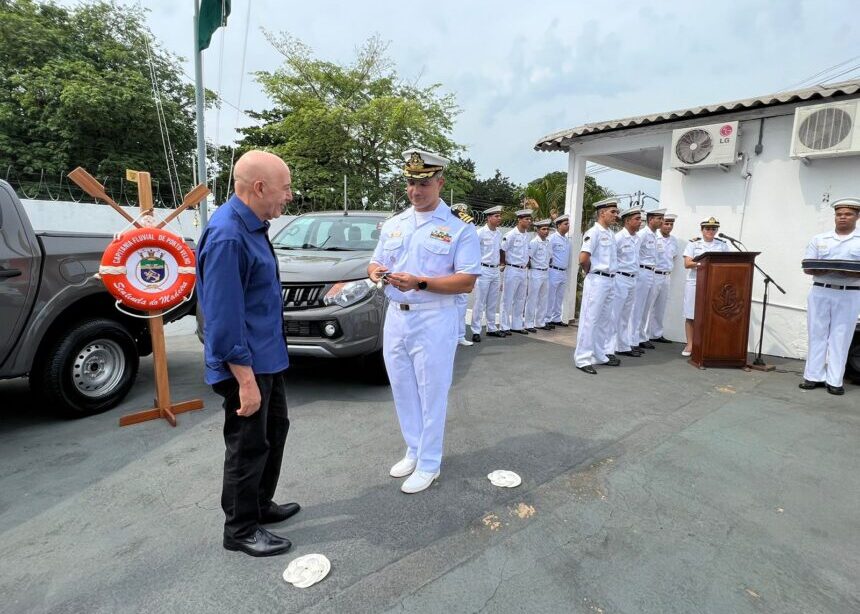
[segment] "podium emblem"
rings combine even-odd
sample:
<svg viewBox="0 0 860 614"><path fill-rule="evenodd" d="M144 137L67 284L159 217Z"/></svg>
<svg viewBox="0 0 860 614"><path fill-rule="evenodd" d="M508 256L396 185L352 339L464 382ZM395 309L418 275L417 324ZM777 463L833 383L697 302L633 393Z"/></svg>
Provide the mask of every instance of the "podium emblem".
<svg viewBox="0 0 860 614"><path fill-rule="evenodd" d="M735 285L731 283L724 283L714 297L712 301L712 307L715 313L724 318L730 320L734 320L738 318L743 310L743 305L737 289Z"/></svg>

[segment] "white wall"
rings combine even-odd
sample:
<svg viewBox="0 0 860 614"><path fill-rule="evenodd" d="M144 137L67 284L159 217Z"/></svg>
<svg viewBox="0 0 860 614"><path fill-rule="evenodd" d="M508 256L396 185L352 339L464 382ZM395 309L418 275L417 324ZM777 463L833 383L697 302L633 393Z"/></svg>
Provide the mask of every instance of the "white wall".
<svg viewBox="0 0 860 614"><path fill-rule="evenodd" d="M34 229L38 231L56 231L114 233L128 227L128 222L109 206L103 204L81 203L62 201L48 201L23 199L22 203ZM196 212L187 210L169 224L168 229L185 237L197 239L200 232ZM162 219L170 213L170 209L155 209L157 218ZM139 214L139 209L135 207L122 207L135 219Z"/></svg>
<svg viewBox="0 0 860 614"><path fill-rule="evenodd" d="M690 238L699 236L699 221L712 215L720 219L722 232L742 240L749 250L762 252L756 262L787 291L783 296L771 285L763 349L765 354L805 359L807 346L806 327L806 299L812 280L802 272L800 265L807 244L813 235L833 228L833 212L829 202L844 196L860 196L860 156L816 159L808 166L788 157L794 118L792 114L765 118L762 154L756 157L754 150L759 134L759 119L741 121L739 149L747 160L731 167L727 173L719 169L696 169L685 175L668 167L672 125L668 125L665 130L647 135L598 139L576 146L571 156L581 157L634 149L651 144L664 147L664 167L661 180L660 204L678 215L674 233L678 238L681 253ZM682 308L685 273L680 260L672 276L671 296L666 316L667 338L684 341ZM755 350L761 316L762 276L755 272L749 350ZM706 118L702 123L714 123Z"/></svg>

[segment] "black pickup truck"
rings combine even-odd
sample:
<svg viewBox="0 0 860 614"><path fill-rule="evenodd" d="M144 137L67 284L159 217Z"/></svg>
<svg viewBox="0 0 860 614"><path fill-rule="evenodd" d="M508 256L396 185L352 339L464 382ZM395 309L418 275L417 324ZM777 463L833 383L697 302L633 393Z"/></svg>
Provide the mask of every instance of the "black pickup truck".
<svg viewBox="0 0 860 614"><path fill-rule="evenodd" d="M0 379L28 376L32 392L42 398L48 408L73 417L99 413L117 405L133 385L141 357L152 352L146 320L125 316L115 308L115 301L99 279L92 277L97 273L102 254L113 237L108 234L57 232L34 232L24 209L10 185L0 179ZM165 320L174 320L194 311L195 301L191 300L170 314Z"/></svg>

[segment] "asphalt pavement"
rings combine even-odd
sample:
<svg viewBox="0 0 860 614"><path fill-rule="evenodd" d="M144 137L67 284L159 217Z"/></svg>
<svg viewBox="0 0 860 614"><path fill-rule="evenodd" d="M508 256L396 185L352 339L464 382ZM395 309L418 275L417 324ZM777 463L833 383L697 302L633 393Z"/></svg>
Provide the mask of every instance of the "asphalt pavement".
<svg viewBox="0 0 860 614"><path fill-rule="evenodd" d="M176 401L202 397L205 410L180 415L177 429L156 421L119 429L118 416L150 406L153 394L150 358L143 360L138 381L123 405L107 413L75 422L58 419L34 401L23 381L0 382L0 612L114 613L125 612L389 612L762 613L851 613L860 611L860 389L849 384L843 398L797 388L803 363L779 359L776 373L691 368L679 355L680 344L666 345L591 377L574 370L570 360L571 330L484 342L458 350L441 478L429 491L405 496L386 472L404 451L388 388L364 383L361 362L306 361L290 371L288 394L291 425L277 500L301 502L301 514L271 529L290 537L295 547L283 557L256 559L222 549L219 498L223 458L222 413L217 397L203 384L200 343L183 331L168 338L172 395ZM324 553L332 563L331 575L310 589L297 589L280 578L290 559L309 553ZM490 485L487 473L504 468L522 475L523 485L509 490Z"/></svg>

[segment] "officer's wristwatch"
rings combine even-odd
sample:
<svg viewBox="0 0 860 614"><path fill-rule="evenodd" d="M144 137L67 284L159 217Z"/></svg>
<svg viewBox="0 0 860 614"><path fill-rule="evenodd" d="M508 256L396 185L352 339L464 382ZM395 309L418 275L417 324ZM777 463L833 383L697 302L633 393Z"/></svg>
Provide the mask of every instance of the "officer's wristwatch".
<svg viewBox="0 0 860 614"><path fill-rule="evenodd" d="M426 290L428 286L428 284L426 280L419 280L417 284L417 289L420 290Z"/></svg>

